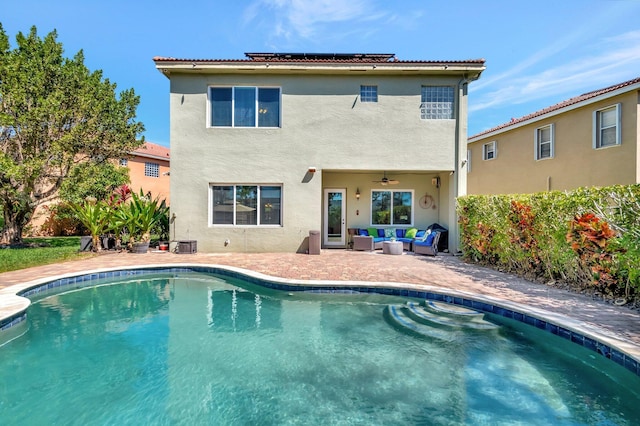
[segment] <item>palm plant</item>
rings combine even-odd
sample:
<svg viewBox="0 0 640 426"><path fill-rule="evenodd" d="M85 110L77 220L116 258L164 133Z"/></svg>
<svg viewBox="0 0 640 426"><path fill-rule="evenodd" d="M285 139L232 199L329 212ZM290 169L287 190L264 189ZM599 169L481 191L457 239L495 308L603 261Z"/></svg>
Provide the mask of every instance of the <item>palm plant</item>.
<svg viewBox="0 0 640 426"><path fill-rule="evenodd" d="M92 197L87 197L81 204L72 204L72 209L76 217L89 232L92 238L93 251L101 251L100 236L108 231L111 226L111 218L113 211L105 202L99 201Z"/></svg>
<svg viewBox="0 0 640 426"><path fill-rule="evenodd" d="M139 194L133 193L131 199L128 203L121 205L125 212L127 220L127 228L129 232L131 242L150 242L151 234L152 229L162 221L163 216L167 214L167 208L164 200L160 201L158 197L152 199L148 196L144 195L142 188Z"/></svg>

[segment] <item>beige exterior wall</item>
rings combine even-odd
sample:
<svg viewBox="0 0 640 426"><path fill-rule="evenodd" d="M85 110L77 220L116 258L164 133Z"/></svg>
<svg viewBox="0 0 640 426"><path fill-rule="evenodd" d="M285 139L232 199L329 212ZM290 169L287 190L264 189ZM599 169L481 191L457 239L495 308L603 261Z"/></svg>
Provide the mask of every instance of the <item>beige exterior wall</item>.
<svg viewBox="0 0 640 426"><path fill-rule="evenodd" d="M471 153L471 172L467 175L468 194L479 194L531 193L549 190L568 190L588 186L605 186L617 184L632 184L640 182L640 153L638 149L639 134L638 123L638 93L636 90L584 105L547 117L543 117L474 140L467 145ZM599 149L593 149L593 117L594 111L621 103L621 144ZM552 124L554 127L554 158L535 160L535 134L537 129ZM496 140L497 154L495 159L483 161L483 145Z"/></svg>
<svg viewBox="0 0 640 426"><path fill-rule="evenodd" d="M370 222L369 193L384 172L399 180L401 184L377 188L414 190L414 226L423 228L435 222L453 230L456 215L451 211L456 189L465 188L464 173L456 176L464 182L454 185L449 172L456 170L456 140L460 151L466 149L466 99L456 99L455 105L463 112L458 126L455 120L420 120L420 91L422 85L449 85L458 91L461 75L382 75L374 77L364 73L333 75L294 75L184 74L172 71L170 76L171 140L172 172L171 176L172 214L177 215L171 230L173 240L197 240L199 252L305 251L309 230L323 230L323 188L346 188L346 227L366 227ZM207 126L208 108L207 92L210 85L281 87L281 129L248 128L211 128ZM282 227L211 225L211 203L210 184L282 184ZM360 85L378 85L378 103L360 103ZM437 199L436 208L422 209L417 203L427 193ZM431 178L440 175L442 184L438 190L432 186ZM360 200L354 199L356 187L362 193ZM309 167L316 167L317 173L308 173ZM464 132L463 137L456 137L456 132Z"/></svg>

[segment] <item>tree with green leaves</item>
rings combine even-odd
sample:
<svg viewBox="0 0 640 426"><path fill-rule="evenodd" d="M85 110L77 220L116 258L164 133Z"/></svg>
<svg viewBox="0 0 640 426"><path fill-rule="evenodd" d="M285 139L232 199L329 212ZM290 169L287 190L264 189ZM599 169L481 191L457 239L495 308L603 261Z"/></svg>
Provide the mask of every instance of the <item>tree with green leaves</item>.
<svg viewBox="0 0 640 426"><path fill-rule="evenodd" d="M76 165L89 161L97 164L124 157L145 141L137 137L144 129L144 125L136 120L136 109L140 100L132 88L115 95L116 85L103 78L101 70L90 72L84 64L84 54L81 50L71 59L63 57L63 45L58 42L56 30L39 39L35 25L26 36L20 32L16 37L17 47L11 51L8 37L0 23L0 207L3 212L5 226L0 237L0 243L22 243L22 229L29 221L36 207L56 197L62 184Z"/></svg>

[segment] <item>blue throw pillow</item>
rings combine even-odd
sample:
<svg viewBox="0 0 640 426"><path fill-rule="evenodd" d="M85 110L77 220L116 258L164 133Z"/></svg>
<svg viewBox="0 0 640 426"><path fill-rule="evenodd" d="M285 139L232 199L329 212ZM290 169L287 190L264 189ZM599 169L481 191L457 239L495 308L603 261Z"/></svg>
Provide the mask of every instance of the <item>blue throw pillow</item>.
<svg viewBox="0 0 640 426"><path fill-rule="evenodd" d="M435 237L435 233L428 233L430 234L426 237L425 242L426 245L431 246L433 243Z"/></svg>
<svg viewBox="0 0 640 426"><path fill-rule="evenodd" d="M382 229L377 229L378 235L378 237L383 238L385 237L385 229L384 229L380 228Z"/></svg>
<svg viewBox="0 0 640 426"><path fill-rule="evenodd" d="M416 235L415 241L417 241L424 242L431 233L430 229L425 231L419 231Z"/></svg>
<svg viewBox="0 0 640 426"><path fill-rule="evenodd" d="M358 231L358 235L361 236L368 236L368 234L367 229L359 229Z"/></svg>

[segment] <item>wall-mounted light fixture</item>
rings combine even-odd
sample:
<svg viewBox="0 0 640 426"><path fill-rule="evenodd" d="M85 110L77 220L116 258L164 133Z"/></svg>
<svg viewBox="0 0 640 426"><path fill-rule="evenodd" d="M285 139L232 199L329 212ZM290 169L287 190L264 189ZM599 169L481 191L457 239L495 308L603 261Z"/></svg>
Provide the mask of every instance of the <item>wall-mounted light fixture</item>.
<svg viewBox="0 0 640 426"><path fill-rule="evenodd" d="M438 177L434 177L431 182L433 183L431 184L437 188L441 187L440 186L440 178Z"/></svg>
<svg viewBox="0 0 640 426"><path fill-rule="evenodd" d="M358 201L360 198L361 193L360 192L358 187L356 190L355 196Z"/></svg>
<svg viewBox="0 0 640 426"><path fill-rule="evenodd" d="M315 168L317 167L309 167L308 170L309 173L315 173L317 169Z"/></svg>

